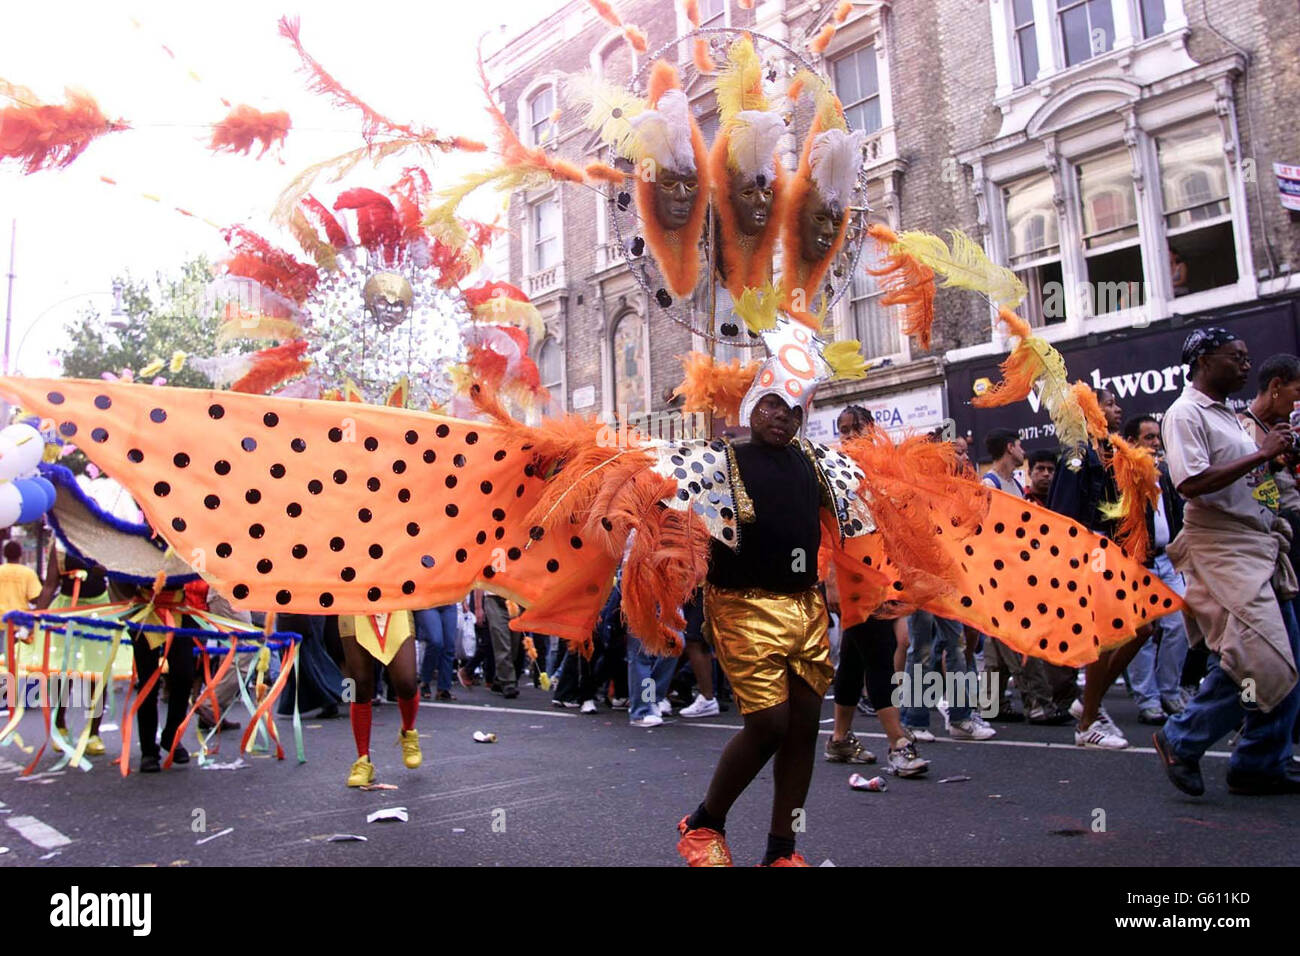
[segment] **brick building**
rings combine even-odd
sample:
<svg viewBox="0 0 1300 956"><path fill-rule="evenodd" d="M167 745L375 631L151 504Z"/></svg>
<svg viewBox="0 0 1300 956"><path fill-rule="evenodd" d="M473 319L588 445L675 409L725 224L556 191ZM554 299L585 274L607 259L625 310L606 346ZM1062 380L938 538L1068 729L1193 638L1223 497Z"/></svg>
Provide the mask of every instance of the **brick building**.
<svg viewBox="0 0 1300 956"><path fill-rule="evenodd" d="M1256 348L1297 346L1300 227L1278 200L1273 163L1300 163L1300 137L1291 118L1300 88L1300 14L1288 0L872 0L857 5L817 63L843 100L851 126L867 130L871 217L903 230L961 228L981 241L992 258L1017 270L1032 292L1022 311L1067 357L1076 376L1129 379L1162 410L1175 396L1147 389L1153 369L1123 362L1163 354L1185 323L1244 314L1268 333ZM700 345L686 328L661 320L627 269L608 226L607 199L594 190L568 186L512 196L502 270L529 293L545 317L548 334L536 354L557 408L634 417L665 410L666 392L682 377L675 356ZM922 354L899 334L894 310L880 307L873 280L860 274L833 314L837 336L861 339L867 358L881 362L864 380L824 386L809 431L825 436L836 411L849 401L866 402L888 426L928 427L951 413L964 432L1013 423L1031 439L1049 440L1041 425L989 412L973 418L966 402L1004 350L987 306L970 294L939 290L934 349ZM564 75L586 69L623 83L644 65L586 3L576 0L505 42L487 61L496 96L526 143L546 142L571 161L603 158L603 150L573 109L551 124ZM835 2L760 1L748 12L729 0L700 0L704 24L749 28L801 50L830 18ZM628 0L616 5L624 19L645 29L653 50L689 29L677 2ZM696 76L687 45L671 48L706 139L716 127L710 79Z"/></svg>

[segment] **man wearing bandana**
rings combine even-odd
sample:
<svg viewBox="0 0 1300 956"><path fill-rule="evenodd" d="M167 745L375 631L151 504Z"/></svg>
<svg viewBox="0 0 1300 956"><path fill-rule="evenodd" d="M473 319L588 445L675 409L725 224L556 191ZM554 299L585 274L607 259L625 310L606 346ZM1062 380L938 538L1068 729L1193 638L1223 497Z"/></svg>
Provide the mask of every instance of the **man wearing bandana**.
<svg viewBox="0 0 1300 956"><path fill-rule="evenodd" d="M1245 343L1223 328L1193 331L1184 345L1182 360L1190 369L1190 383L1166 414L1162 428L1170 474L1177 491L1187 500L1183 530L1167 549L1175 567L1186 576L1189 640L1204 641L1211 651L1209 670L1191 704L1154 734L1155 746L1171 782L1183 792L1198 796L1205 791L1198 760L1211 745L1245 721L1229 766L1227 781L1231 793L1262 795L1300 792L1300 783L1286 775L1292 748L1291 733L1300 705L1296 666L1300 632L1290 599L1297 594L1297 578L1288 558L1290 527L1278 514L1278 492L1267 464L1295 440L1286 422L1265 431L1258 443L1241 425L1226 399L1246 384L1251 362Z"/></svg>

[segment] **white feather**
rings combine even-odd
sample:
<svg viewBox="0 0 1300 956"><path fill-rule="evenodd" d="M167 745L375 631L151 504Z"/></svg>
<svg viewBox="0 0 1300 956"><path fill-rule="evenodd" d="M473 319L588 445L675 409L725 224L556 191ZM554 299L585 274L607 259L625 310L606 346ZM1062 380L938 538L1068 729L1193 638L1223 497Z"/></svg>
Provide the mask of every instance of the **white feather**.
<svg viewBox="0 0 1300 956"><path fill-rule="evenodd" d="M188 364L209 378L215 387L223 388L242 378L252 368L252 353L227 353L227 354L210 357L191 358Z"/></svg>
<svg viewBox="0 0 1300 956"><path fill-rule="evenodd" d="M853 190L861 163L861 148L866 134L859 129L849 133L842 130L831 129L818 134L814 140L809 157L813 181L825 202L846 204Z"/></svg>
<svg viewBox="0 0 1300 956"><path fill-rule="evenodd" d="M760 173L770 180L774 174L774 153L778 140L787 131L783 120L779 115L763 111L748 110L737 113L729 131L729 156L743 177L752 178Z"/></svg>
<svg viewBox="0 0 1300 956"><path fill-rule="evenodd" d="M690 110L685 94L679 90L669 90L660 95L656 110L649 110L630 119L635 135L635 152L638 160L651 159L657 166L678 172L694 172L696 167L691 138Z"/></svg>

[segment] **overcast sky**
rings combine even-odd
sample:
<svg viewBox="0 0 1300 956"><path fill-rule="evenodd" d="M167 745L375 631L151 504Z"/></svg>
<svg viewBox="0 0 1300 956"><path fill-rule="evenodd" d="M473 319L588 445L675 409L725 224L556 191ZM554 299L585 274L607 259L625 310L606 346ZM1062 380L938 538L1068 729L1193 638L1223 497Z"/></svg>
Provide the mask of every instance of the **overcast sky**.
<svg viewBox="0 0 1300 956"><path fill-rule="evenodd" d="M275 198L296 172L311 164L360 145L358 117L308 93L293 47L276 32L280 14L301 15L303 45L339 80L379 111L400 122L412 121L446 133L491 138L474 75L474 47L479 36L488 31L516 32L562 6L562 0L476 0L472 2L290 0L284 6L241 0L212 4L185 2L55 2L40 4L6 3L0 33L0 77L31 89L45 102L62 102L64 86L80 87L94 95L107 117L127 119L134 129L100 138L69 168L24 176L8 161L0 169L0 276L8 272L11 222L17 221L11 367L28 375L57 374L51 352L63 339L63 326L89 303L109 311L112 276L126 272L141 278L169 272L197 252L219 259L226 247L213 227L171 211L177 205L221 224L240 222L266 234ZM266 110L288 110L294 124L280 158L212 154L206 147L211 124L226 114L221 98ZM341 185L317 184L316 193L328 206L344 185L363 185L383 189L395 179L394 167L377 174L366 164ZM484 159L441 159L434 176L447 181ZM270 232L270 237L297 252L289 238ZM141 198L141 193L158 194L161 204ZM102 184L101 175L117 181L117 187Z"/></svg>

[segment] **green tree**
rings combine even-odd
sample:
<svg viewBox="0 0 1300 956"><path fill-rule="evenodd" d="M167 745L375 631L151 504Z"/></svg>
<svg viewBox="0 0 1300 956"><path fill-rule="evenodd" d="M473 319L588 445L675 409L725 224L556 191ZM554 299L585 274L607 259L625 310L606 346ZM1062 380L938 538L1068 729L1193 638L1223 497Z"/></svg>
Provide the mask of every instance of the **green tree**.
<svg viewBox="0 0 1300 956"><path fill-rule="evenodd" d="M177 350L193 356L208 356L216 350L220 308L206 293L213 272L205 258L198 257L183 264L176 276L157 275L152 282L123 277L122 303L126 316L120 329L109 324L109 318L90 307L68 325L68 344L58 352L65 377L96 379L104 372L120 373L125 367L137 375L155 358L168 362ZM165 367L159 374L166 378L169 385L204 388L212 387L207 376L187 365L178 374Z"/></svg>

